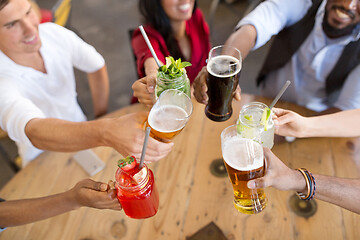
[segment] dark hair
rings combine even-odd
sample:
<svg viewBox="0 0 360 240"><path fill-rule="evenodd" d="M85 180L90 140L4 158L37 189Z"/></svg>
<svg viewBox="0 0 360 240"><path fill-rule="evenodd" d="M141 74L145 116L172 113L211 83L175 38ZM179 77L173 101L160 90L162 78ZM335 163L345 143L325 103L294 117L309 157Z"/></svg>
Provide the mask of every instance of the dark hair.
<svg viewBox="0 0 360 240"><path fill-rule="evenodd" d="M175 38L174 39L174 34L170 22L170 20L166 14L161 4L161 0L139 0L139 10L144 19L142 20L147 24L149 24L159 32L163 37L170 53L175 59L183 58L181 51L179 48ZM197 4L197 0L195 0L194 7L193 11L195 11Z"/></svg>
<svg viewBox="0 0 360 240"><path fill-rule="evenodd" d="M0 10L2 10L9 2L9 0L0 0Z"/></svg>

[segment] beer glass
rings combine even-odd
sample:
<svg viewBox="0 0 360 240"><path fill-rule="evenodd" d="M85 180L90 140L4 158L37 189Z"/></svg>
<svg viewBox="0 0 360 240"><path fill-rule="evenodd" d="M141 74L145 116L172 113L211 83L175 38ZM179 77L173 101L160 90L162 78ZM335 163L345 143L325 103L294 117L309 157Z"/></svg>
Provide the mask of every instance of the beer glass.
<svg viewBox="0 0 360 240"><path fill-rule="evenodd" d="M205 109L206 116L210 119L218 122L225 121L231 117L232 113L232 99L238 84L242 62L240 51L233 47L229 46L218 46L210 49L207 67L208 76L206 81L208 90L207 92L208 96L208 103Z"/></svg>
<svg viewBox="0 0 360 240"><path fill-rule="evenodd" d="M237 122L238 128L238 132L241 136L245 138L256 139L256 138L260 139L259 143L266 147L270 149L274 146L274 134L275 126L272 117L271 113L268 122L266 130L265 127L261 120L264 110L269 107L265 104L260 102L251 102L244 105L240 111L239 118Z"/></svg>
<svg viewBox="0 0 360 240"><path fill-rule="evenodd" d="M261 145L253 140L242 137L238 134L236 125L233 125L223 130L221 134L221 142L223 159L234 190L234 207L240 212L247 214L255 214L261 212L266 207L267 201L264 191L264 189L249 189L246 183L250 180L264 176L264 163L263 150Z"/></svg>
<svg viewBox="0 0 360 240"><path fill-rule="evenodd" d="M174 89L168 89L161 93L158 99L152 108L149 114L147 121L146 126L150 126L151 130L150 132L150 136L160 141L165 142L169 142L178 134L179 134L186 124L192 112L193 106L190 98L184 92Z"/></svg>

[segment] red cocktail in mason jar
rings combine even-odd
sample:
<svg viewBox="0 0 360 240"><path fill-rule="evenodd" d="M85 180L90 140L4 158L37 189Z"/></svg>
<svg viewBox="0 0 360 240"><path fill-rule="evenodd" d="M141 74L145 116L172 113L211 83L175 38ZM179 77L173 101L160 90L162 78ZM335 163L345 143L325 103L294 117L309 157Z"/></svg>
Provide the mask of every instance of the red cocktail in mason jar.
<svg viewBox="0 0 360 240"><path fill-rule="evenodd" d="M155 184L153 172L144 164L142 169L139 169L139 162L138 164L134 158L134 163L118 169L115 175L117 193L117 197L122 206L125 213L129 217L138 219L147 218L155 215L158 209L159 203L159 196L158 191Z"/></svg>

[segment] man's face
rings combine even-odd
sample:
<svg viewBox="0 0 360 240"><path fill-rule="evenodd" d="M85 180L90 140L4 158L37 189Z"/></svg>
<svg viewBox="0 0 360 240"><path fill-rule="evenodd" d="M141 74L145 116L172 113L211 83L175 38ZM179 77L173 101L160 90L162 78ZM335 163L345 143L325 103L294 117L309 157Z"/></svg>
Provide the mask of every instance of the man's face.
<svg viewBox="0 0 360 240"><path fill-rule="evenodd" d="M41 47L41 43L38 32L39 19L28 0L11 0L4 8L0 10L0 50L10 57L15 54L21 54L34 53L38 51Z"/></svg>
<svg viewBox="0 0 360 240"><path fill-rule="evenodd" d="M334 38L343 36L347 34L350 34L353 29L360 21L360 0L328 0L326 6L325 14L323 24L323 28L325 32L330 38Z"/></svg>

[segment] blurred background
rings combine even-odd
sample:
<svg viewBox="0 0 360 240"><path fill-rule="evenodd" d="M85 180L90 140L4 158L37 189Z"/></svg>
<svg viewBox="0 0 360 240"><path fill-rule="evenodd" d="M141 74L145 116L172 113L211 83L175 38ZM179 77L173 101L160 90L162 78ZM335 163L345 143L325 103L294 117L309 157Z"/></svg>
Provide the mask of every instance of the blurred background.
<svg viewBox="0 0 360 240"><path fill-rule="evenodd" d="M109 73L110 85L109 113L110 112L123 107L129 105L132 94L131 86L137 78L134 59L131 50L130 40L128 31L137 27L142 23L138 11L138 1L134 0L73 0L71 3L71 12L68 21L67 26L81 36L85 41L94 46L97 50L105 59ZM241 18L258 4L261 0L198 0L198 7L202 10L207 21L210 27L212 46L223 44L231 33L238 22ZM267 50L267 46L251 53L243 63L240 81L242 92L247 93L258 94L255 84L255 79ZM8 137L4 136L0 138L0 189L17 173L13 163L17 156L17 151L16 146ZM93 119L92 103L89 89L86 77L83 73L76 71L78 98L79 102L88 118ZM51 10L59 0L36 0L37 4L42 8Z"/></svg>

